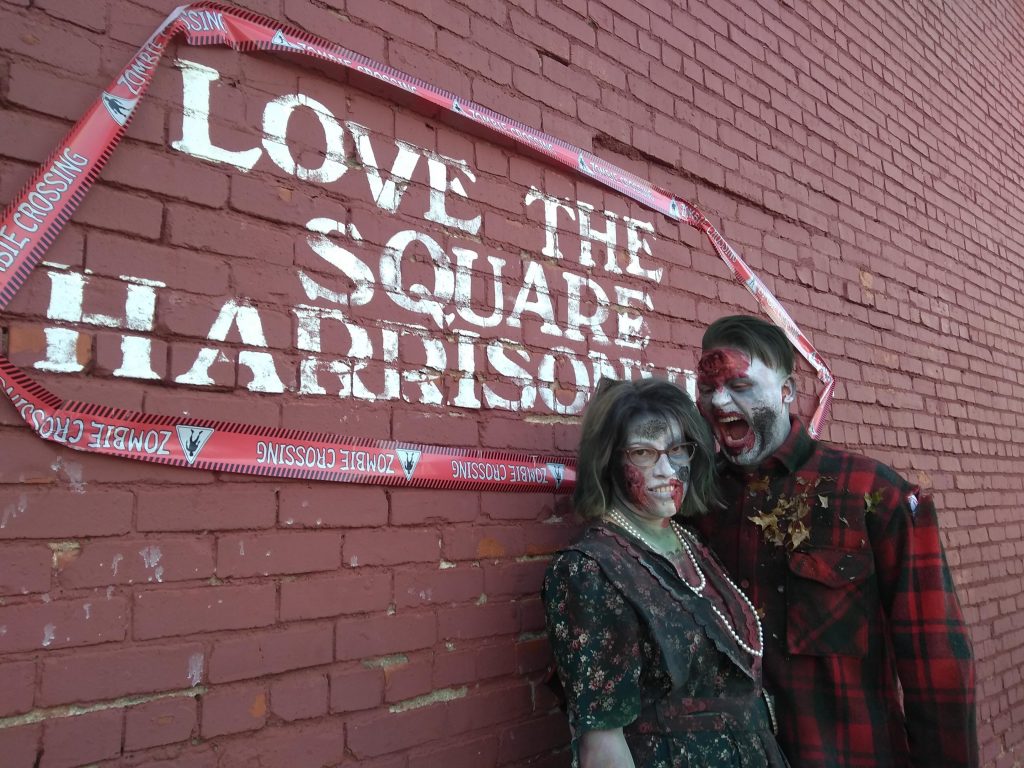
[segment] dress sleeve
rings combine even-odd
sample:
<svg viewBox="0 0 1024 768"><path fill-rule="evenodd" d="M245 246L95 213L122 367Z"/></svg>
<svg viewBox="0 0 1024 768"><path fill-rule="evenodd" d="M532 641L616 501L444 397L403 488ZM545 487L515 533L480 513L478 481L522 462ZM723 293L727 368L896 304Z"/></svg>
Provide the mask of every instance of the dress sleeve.
<svg viewBox="0 0 1024 768"><path fill-rule="evenodd" d="M639 680L641 670L639 621L633 609L605 576L597 562L583 553L570 550L556 556L546 574L543 592L548 634L567 701L568 710L575 737L588 730L624 727L637 718L641 708Z"/></svg>
<svg viewBox="0 0 1024 768"><path fill-rule="evenodd" d="M975 671L970 640L942 547L934 505L930 497L923 497L913 511L905 499L878 522L884 524L884 531L872 536L882 601L887 613L900 682L904 693L904 705L912 765L918 768L938 765L961 768L973 768L979 764L975 708Z"/></svg>

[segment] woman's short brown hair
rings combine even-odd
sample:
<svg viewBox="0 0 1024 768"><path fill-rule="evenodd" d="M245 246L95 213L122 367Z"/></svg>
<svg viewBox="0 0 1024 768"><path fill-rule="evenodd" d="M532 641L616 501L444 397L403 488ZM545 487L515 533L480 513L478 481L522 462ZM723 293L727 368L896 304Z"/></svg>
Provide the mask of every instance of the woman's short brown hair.
<svg viewBox="0 0 1024 768"><path fill-rule="evenodd" d="M622 450L625 446L626 431L630 422L638 416L650 414L678 423L686 439L697 445L690 465L691 472L688 492L683 500L682 511L684 515L701 514L719 502L714 456L714 444L710 430L689 396L677 386L663 379L649 378L636 381L618 381L606 378L601 380L585 412L578 455L577 478L573 499L576 512L585 519L600 517L618 500L626 499Z"/></svg>

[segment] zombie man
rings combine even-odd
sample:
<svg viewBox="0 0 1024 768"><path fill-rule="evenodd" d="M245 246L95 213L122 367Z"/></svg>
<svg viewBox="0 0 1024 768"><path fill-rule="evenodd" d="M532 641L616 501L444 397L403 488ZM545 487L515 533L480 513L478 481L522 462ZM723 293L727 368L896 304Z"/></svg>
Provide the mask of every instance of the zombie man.
<svg viewBox="0 0 1024 768"><path fill-rule="evenodd" d="M719 466L726 504L695 522L763 617L765 687L776 696L780 743L795 768L842 768L976 766L978 762L974 692L975 680L971 646L941 544L933 501L885 464L815 441L789 410L796 394L793 349L779 328L751 316L721 317L706 329L698 372L698 405L720 445Z"/></svg>

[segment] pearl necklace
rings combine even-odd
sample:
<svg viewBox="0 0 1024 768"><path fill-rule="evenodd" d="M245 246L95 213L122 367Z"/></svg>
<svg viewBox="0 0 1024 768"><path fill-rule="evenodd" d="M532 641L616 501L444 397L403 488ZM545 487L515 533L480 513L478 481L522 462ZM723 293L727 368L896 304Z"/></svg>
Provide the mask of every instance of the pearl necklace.
<svg viewBox="0 0 1024 768"><path fill-rule="evenodd" d="M743 640L726 615L722 613L712 600L708 599L708 605L736 643L746 652L758 658L763 657L763 629L757 612L747 595L737 587L728 575L723 572L722 576L732 589L748 607L755 621L757 636L757 647L752 647ZM688 588L700 598L706 586L707 580L687 540L692 535L672 519L671 526L694 568L699 578L699 584L695 586L682 579ZM617 508L607 512L610 519L644 544L653 551L659 551Z"/></svg>
<svg viewBox="0 0 1024 768"><path fill-rule="evenodd" d="M671 526L694 568L700 582L696 587L684 579L684 583L697 595L701 595L706 586L706 578L686 540L681 532L681 527L673 520ZM613 509L607 514L613 521L633 536L641 541L652 551L659 552L659 548L655 546L617 509Z"/></svg>

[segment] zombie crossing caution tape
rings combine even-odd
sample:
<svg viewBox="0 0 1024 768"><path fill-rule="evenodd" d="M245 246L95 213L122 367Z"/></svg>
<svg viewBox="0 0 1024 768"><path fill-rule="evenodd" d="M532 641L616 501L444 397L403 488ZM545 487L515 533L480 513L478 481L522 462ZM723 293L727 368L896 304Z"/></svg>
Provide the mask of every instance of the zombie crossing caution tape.
<svg viewBox="0 0 1024 768"><path fill-rule="evenodd" d="M592 179L650 208L702 231L732 273L810 363L825 386L809 428L817 436L827 418L835 382L827 365L778 301L702 213L690 203L587 152L422 81L302 31L250 12L213 2L199 2L177 8L147 40L6 209L0 222L0 311L6 307L68 221L120 141L170 41L181 34L192 45L224 45L240 50L271 50L303 54L332 63L454 113ZM568 492L575 484L575 461L558 457L418 445L213 421L184 420L81 403L65 402L34 382L8 360L0 356L0 387L32 430L42 438L84 451L186 467L280 477L418 487Z"/></svg>

